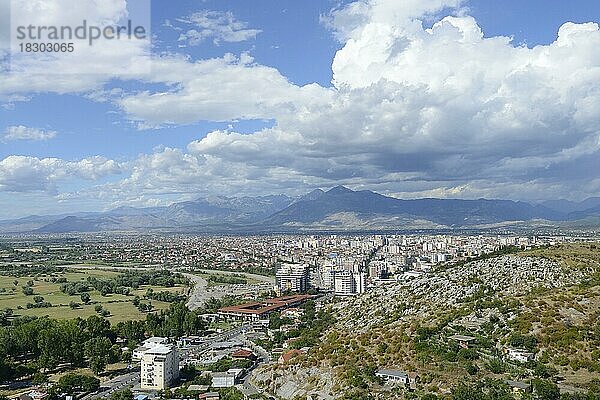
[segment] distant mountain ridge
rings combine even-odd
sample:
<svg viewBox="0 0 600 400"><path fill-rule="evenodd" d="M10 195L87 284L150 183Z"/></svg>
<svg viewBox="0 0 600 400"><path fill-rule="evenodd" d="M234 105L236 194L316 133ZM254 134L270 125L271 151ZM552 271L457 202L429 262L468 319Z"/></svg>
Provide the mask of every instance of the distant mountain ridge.
<svg viewBox="0 0 600 400"><path fill-rule="evenodd" d="M567 200L550 200L540 203L544 206L558 212L565 214L571 214L581 212L585 212L592 209L600 207L600 197L591 197L579 202L575 202Z"/></svg>
<svg viewBox="0 0 600 400"><path fill-rule="evenodd" d="M600 198L591 198L579 203L561 200L535 204L519 201L478 199L474 200L429 198L406 200L386 196L369 190L355 191L341 185L326 191L316 189L305 195L294 198L283 195L273 195L253 197L236 197L216 196L175 203L162 207L135 208L126 206L103 212L85 212L52 216L33 216L12 220L0 221L0 232L8 233L25 232L52 233L119 231L218 232L248 232L395 229L437 229L476 228L522 221L548 221L552 222L585 220L595 224L600 218Z"/></svg>
<svg viewBox="0 0 600 400"><path fill-rule="evenodd" d="M401 216L407 218L416 218L430 221L438 225L451 227L458 226L470 226L508 221L518 221L536 219L560 220L561 214L542 206L535 206L528 203L505 200L484 200L436 199L430 198L411 200L405 200L389 197L370 191L354 191L338 185L317 198L297 202L269 217L265 222L272 225L295 223L314 223L325 219L333 214L345 212L350 212L360 216Z"/></svg>

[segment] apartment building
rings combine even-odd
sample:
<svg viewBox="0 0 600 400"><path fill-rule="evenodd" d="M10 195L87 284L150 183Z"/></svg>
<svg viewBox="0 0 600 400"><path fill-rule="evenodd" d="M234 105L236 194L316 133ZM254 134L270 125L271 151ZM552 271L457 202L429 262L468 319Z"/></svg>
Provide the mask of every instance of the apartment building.
<svg viewBox="0 0 600 400"><path fill-rule="evenodd" d="M168 388L179 378L179 356L175 344L161 343L148 348L141 353L141 378L140 389L160 390Z"/></svg>
<svg viewBox="0 0 600 400"><path fill-rule="evenodd" d="M361 294L366 292L366 274L362 272L354 273L347 271L336 271L334 274L334 291L335 295L342 296Z"/></svg>
<svg viewBox="0 0 600 400"><path fill-rule="evenodd" d="M306 264L291 264L287 263L282 265L277 269L276 276L277 287L282 293L287 291L298 292L304 292L308 289L309 283L309 266Z"/></svg>

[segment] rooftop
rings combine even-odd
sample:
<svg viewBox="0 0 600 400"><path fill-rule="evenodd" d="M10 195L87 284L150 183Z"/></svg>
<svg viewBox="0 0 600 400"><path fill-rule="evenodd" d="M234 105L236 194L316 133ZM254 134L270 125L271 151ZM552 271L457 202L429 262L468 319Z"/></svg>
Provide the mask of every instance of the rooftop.
<svg viewBox="0 0 600 400"><path fill-rule="evenodd" d="M400 370L390 369L381 369L377 371L377 374L386 376L390 376L406 378L409 376L406 372Z"/></svg>
<svg viewBox="0 0 600 400"><path fill-rule="evenodd" d="M164 355L168 354L174 350L172 346L168 345L159 344L145 351L144 354L155 354Z"/></svg>
<svg viewBox="0 0 600 400"><path fill-rule="evenodd" d="M505 383L509 386L514 388L523 389L528 389L532 386L528 383L519 381L506 380Z"/></svg>

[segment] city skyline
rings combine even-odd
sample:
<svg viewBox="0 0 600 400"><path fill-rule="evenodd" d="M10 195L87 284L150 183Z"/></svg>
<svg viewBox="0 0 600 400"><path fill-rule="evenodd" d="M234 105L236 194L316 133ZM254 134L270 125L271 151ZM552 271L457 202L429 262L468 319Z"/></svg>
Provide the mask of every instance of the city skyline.
<svg viewBox="0 0 600 400"><path fill-rule="evenodd" d="M278 2L188 1L175 5L152 1L152 55L149 70L127 75L118 71L87 75L85 68L105 62L102 48L69 74L0 71L0 220L30 215L104 210L123 206L148 207L211 196L282 194L296 196L342 184L354 190L370 190L400 198L491 198L533 201L565 198L578 201L600 194L600 74L600 58L594 50L600 45L599 6L590 1L510 2L492 5L477 1L446 0L416 1L367 0L361 1ZM104 18L117 20L132 2L106 1ZM48 20L61 21L61 7L46 13ZM71 17L76 21L91 11L74 7ZM28 1L33 7L53 1ZM8 12L4 1L0 13Z"/></svg>

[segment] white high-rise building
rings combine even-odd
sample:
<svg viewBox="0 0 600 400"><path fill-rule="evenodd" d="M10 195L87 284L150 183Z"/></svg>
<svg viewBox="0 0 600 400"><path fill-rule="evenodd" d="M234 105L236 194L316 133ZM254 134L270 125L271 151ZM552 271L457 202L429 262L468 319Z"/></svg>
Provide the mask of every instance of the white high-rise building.
<svg viewBox="0 0 600 400"><path fill-rule="evenodd" d="M357 294L361 294L366 292L366 273L363 272L353 273L354 284L355 288L355 293Z"/></svg>
<svg viewBox="0 0 600 400"><path fill-rule="evenodd" d="M365 272L359 272L351 273L353 272L343 270L343 271L333 271L334 291L335 295L344 296L366 293L366 280L367 276Z"/></svg>
<svg viewBox="0 0 600 400"><path fill-rule="evenodd" d="M276 276L277 288L282 292L288 291L299 292L303 292L307 290L309 285L309 266L306 264L283 264L277 269Z"/></svg>
<svg viewBox="0 0 600 400"><path fill-rule="evenodd" d="M354 278L352 273L348 271L334 271L334 289L335 295L345 296L355 294L355 285Z"/></svg>
<svg viewBox="0 0 600 400"><path fill-rule="evenodd" d="M140 352L141 366L140 389L162 390L170 387L179 377L179 357L177 349L174 344L161 343L150 347Z"/></svg>

